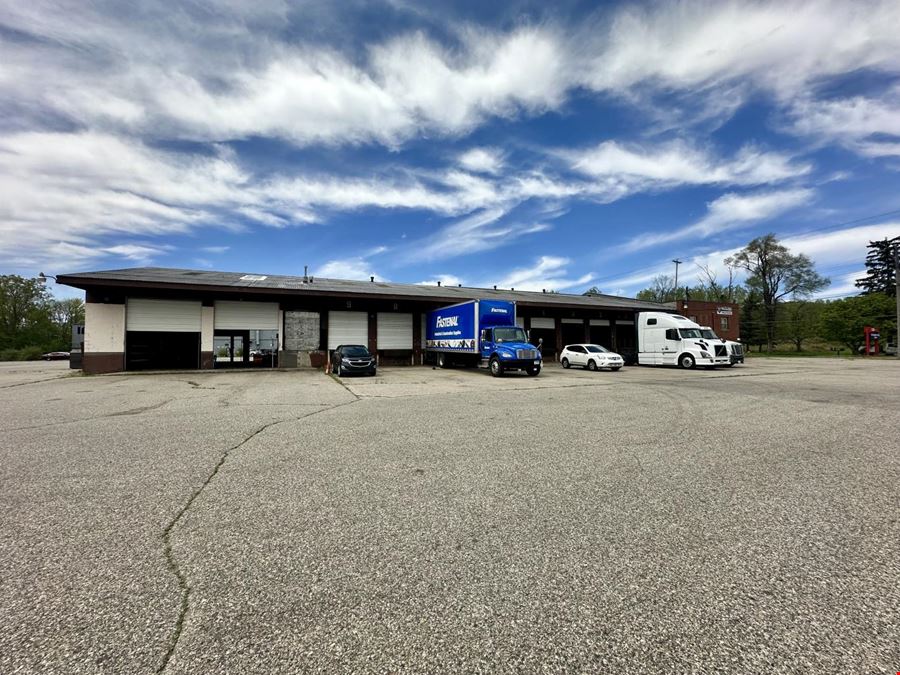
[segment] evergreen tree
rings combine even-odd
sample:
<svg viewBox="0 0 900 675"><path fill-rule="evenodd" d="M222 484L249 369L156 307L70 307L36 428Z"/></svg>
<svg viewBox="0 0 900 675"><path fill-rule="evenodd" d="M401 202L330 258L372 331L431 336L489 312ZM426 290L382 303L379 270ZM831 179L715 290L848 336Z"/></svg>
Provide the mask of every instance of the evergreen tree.
<svg viewBox="0 0 900 675"><path fill-rule="evenodd" d="M863 294L882 293L891 297L896 296L894 254L900 247L900 235L891 239L886 238L879 241L871 241L867 248L869 249L865 263L867 270L867 276L856 280L855 285L863 290Z"/></svg>

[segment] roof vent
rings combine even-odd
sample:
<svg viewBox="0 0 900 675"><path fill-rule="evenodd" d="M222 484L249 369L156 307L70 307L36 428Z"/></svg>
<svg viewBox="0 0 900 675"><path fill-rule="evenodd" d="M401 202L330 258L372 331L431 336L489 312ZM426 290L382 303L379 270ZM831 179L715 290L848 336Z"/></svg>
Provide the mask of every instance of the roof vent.
<svg viewBox="0 0 900 675"><path fill-rule="evenodd" d="M460 287L461 289L462 286L461 282L460 284L459 282L458 287Z"/></svg>
<svg viewBox="0 0 900 675"><path fill-rule="evenodd" d="M240 280L245 281L262 281L268 278L266 275L259 275L247 274L240 277Z"/></svg>
<svg viewBox="0 0 900 675"><path fill-rule="evenodd" d="M511 287L510 290L513 291L515 290L514 287Z"/></svg>
<svg viewBox="0 0 900 675"><path fill-rule="evenodd" d="M304 265L304 274L303 279L304 283L308 282L309 278L308 277L308 265Z"/></svg>
<svg viewBox="0 0 900 675"><path fill-rule="evenodd" d="M542 289L542 293L546 293L546 289Z"/></svg>
<svg viewBox="0 0 900 675"><path fill-rule="evenodd" d="M370 276L370 282L373 283L374 283L375 278L374 276Z"/></svg>
<svg viewBox="0 0 900 675"><path fill-rule="evenodd" d="M497 290L497 285L494 285L493 288L495 290Z"/></svg>
<svg viewBox="0 0 900 675"><path fill-rule="evenodd" d="M441 286L441 282L439 279L437 282L437 286L441 287L439 286Z"/></svg>

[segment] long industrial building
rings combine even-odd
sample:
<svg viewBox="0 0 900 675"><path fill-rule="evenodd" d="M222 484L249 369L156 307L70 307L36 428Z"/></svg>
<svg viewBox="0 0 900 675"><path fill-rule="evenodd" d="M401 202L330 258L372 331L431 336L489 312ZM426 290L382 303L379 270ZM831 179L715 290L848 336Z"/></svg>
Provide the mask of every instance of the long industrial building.
<svg viewBox="0 0 900 675"><path fill-rule="evenodd" d="M517 323L530 332L533 343L542 340L544 358L554 358L565 343L595 342L627 355L635 350L634 314L639 311L674 311L672 306L607 295L589 296L495 288L405 284L306 277L145 267L58 275L58 282L86 291L86 312L82 368L88 373L157 369L204 369L238 367L324 367L328 352L340 344L366 344L382 365L411 365L425 363L425 314L432 309L473 299L507 299L517 303Z"/></svg>

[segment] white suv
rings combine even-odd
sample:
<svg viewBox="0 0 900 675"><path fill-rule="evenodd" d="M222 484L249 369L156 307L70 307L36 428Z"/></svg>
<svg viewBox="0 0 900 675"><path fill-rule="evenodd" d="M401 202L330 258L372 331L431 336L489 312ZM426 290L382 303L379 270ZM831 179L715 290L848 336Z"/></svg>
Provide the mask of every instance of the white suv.
<svg viewBox="0 0 900 675"><path fill-rule="evenodd" d="M600 345L592 344L575 344L565 346L560 355L560 362L564 369L574 365L581 366L593 371L603 368L607 368L613 371L618 371L624 364L623 358L618 354L611 352Z"/></svg>

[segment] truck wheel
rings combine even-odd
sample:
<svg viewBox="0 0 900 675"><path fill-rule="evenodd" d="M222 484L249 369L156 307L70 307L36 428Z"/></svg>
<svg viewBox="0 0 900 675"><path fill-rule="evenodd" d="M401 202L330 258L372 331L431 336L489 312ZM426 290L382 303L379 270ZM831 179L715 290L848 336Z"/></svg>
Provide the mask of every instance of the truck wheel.
<svg viewBox="0 0 900 675"><path fill-rule="evenodd" d="M597 370L597 366L595 361L592 359L588 362L587 366L588 370L593 372Z"/></svg>
<svg viewBox="0 0 900 675"><path fill-rule="evenodd" d="M569 360L567 358L563 358L561 362L561 364L563 368L568 369L570 366Z"/></svg>
<svg viewBox="0 0 900 675"><path fill-rule="evenodd" d="M537 376L540 372L540 367L531 367L526 370L526 371L529 376Z"/></svg>
<svg viewBox="0 0 900 675"><path fill-rule="evenodd" d="M679 357L679 366L684 369L691 369L695 367L695 361L693 357L689 354L684 354Z"/></svg>
<svg viewBox="0 0 900 675"><path fill-rule="evenodd" d="M493 356L490 361L490 369L492 376L497 377L502 376L503 372L502 367L498 358Z"/></svg>

